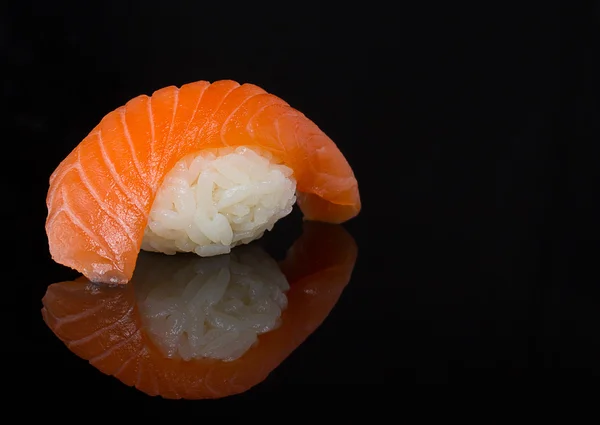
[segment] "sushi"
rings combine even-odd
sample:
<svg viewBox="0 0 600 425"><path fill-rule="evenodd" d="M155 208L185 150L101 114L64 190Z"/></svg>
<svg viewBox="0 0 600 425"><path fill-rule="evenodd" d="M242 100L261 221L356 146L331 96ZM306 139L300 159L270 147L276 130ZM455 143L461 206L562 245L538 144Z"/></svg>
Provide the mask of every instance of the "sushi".
<svg viewBox="0 0 600 425"><path fill-rule="evenodd" d="M357 247L351 236L339 225L305 222L302 236L294 244L283 261L279 265L255 244L239 248L226 255L208 258L184 254L173 259L153 253L142 253L130 285L95 284L83 277L74 281L57 283L49 286L43 300L42 316L48 327L73 352L99 370L149 395L172 399L195 399L220 398L242 393L262 382L312 333L318 328L332 310L350 279L357 256Z"/></svg>
<svg viewBox="0 0 600 425"><path fill-rule="evenodd" d="M131 279L140 250L164 253L191 252L203 257L229 253L233 247L249 243L259 238L298 205L305 219L339 224L356 216L361 208L357 181L348 162L332 140L323 133L314 122L279 98L254 85L223 80L211 83L204 81L158 90L150 96L141 95L109 113L58 166L51 176L46 202L48 210L46 229L50 253L54 261L77 270L93 282L124 284Z"/></svg>

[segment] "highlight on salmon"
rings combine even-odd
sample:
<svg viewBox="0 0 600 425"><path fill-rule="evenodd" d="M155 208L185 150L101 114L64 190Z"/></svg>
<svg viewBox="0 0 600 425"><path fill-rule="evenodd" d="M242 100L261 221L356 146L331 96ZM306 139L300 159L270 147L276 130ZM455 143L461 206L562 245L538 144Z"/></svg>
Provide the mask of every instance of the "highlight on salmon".
<svg viewBox="0 0 600 425"><path fill-rule="evenodd" d="M350 279L357 256L357 247L351 236L339 225L305 222L303 234L279 265L256 245L242 247L227 255L209 258L187 255L170 258L151 253L143 253L130 285L110 285L93 283L83 276L75 281L57 283L49 286L43 300L42 316L49 328L73 352L101 371L149 395L178 399L220 398L244 392L260 383L321 325L333 308Z"/></svg>
<svg viewBox="0 0 600 425"><path fill-rule="evenodd" d="M211 83L203 81L158 90L150 96L140 95L108 114L59 165L52 175L46 201L48 210L46 226L50 252L54 261L75 269L94 282L126 283L131 279L140 249L164 253L192 252L200 256L210 256L229 253L233 247L258 239L280 219L289 214L296 202L307 220L341 223L356 216L361 208L357 181L349 164L334 142L312 121L278 97L254 85L224 80Z"/></svg>

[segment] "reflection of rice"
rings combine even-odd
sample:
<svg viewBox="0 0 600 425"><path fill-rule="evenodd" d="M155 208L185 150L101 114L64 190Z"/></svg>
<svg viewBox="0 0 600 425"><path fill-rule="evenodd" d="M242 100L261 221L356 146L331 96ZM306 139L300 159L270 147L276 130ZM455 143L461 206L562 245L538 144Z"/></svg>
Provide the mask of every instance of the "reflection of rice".
<svg viewBox="0 0 600 425"><path fill-rule="evenodd" d="M289 288L288 282L275 261L258 247L250 245L238 248L229 255L206 258L184 256L173 262L178 257L163 257L150 254L140 255L135 276L135 290L139 308L147 333L167 357L179 357L185 360L207 357L229 361L241 357L257 340L257 335L270 331L278 327L282 310L288 306L285 293Z"/></svg>

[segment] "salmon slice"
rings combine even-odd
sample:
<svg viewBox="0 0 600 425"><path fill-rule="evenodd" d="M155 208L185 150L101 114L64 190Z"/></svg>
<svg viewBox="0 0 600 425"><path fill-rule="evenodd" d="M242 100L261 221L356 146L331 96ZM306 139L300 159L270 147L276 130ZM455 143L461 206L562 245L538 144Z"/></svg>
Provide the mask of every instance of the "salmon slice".
<svg viewBox="0 0 600 425"><path fill-rule="evenodd" d="M184 156L206 149L233 146L259 147L274 154L293 170L297 184L298 204L306 219L332 223L341 223L357 215L361 207L357 182L350 165L331 139L324 134L311 120L279 98L254 85L225 80L212 83L201 81L184 85L179 88L172 86L156 91L151 97L140 95L108 114L59 165L51 176L47 199L48 214L45 226L52 258L57 262L75 269L94 282L127 283L132 276L153 202L166 174Z"/></svg>
<svg viewBox="0 0 600 425"><path fill-rule="evenodd" d="M328 316L350 279L357 256L357 247L352 237L339 225L305 222L302 235L279 266L291 286L287 293L288 307L281 313L281 327L258 336L258 342L236 360L228 361L204 358L185 361L180 358L167 357L151 339L140 315L140 307L136 301L136 287L144 282L135 281L138 274L149 276L153 270L137 270L130 285L109 286L96 284L83 277L73 281L57 283L49 286L43 300L42 318L55 335L62 340L71 351L101 371L149 395L173 399L194 399L219 398L241 393L260 383L302 343Z"/></svg>

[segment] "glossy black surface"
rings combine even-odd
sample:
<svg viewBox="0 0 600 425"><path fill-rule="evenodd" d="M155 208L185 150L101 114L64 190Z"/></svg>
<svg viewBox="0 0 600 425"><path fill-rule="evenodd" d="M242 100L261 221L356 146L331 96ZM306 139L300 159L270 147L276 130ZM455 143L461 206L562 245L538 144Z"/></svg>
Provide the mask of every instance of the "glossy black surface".
<svg viewBox="0 0 600 425"><path fill-rule="evenodd" d="M40 397L160 402L105 376L67 350L41 320L41 300L49 284L78 276L49 259L44 223L46 215L45 198L50 173L104 115L136 95L197 80L233 79L257 84L287 101L317 123L338 145L354 169L361 192L363 212L344 226L357 242L359 253L352 280L325 323L260 385L245 394L223 401L289 399L302 394L323 397L333 393L346 397L388 396L426 384L441 384L450 391L545 390L597 383L599 367L598 306L600 295L595 272L583 277L597 259L594 203L597 198L597 77L591 72L593 34L597 35L598 17L587 10L583 36L558 32L558 2L545 2L542 7L510 6L497 3L464 8L445 3L401 7L401 11L294 5L295 13L253 5L244 9L172 2L160 6L139 2L127 7L107 0L96 7L40 2L32 10L15 3L3 17L2 54L9 64L3 90L11 137L4 137L6 143L15 143L18 154L5 156L5 163L19 173L2 180L9 195L24 196L20 214L12 206L3 212L19 248L28 252L14 272L19 302L9 304L16 318L29 315L31 328L17 330L16 361L29 377L13 385ZM301 217L297 210L264 239L270 253L279 260L301 231ZM20 305L31 294L31 306Z"/></svg>

